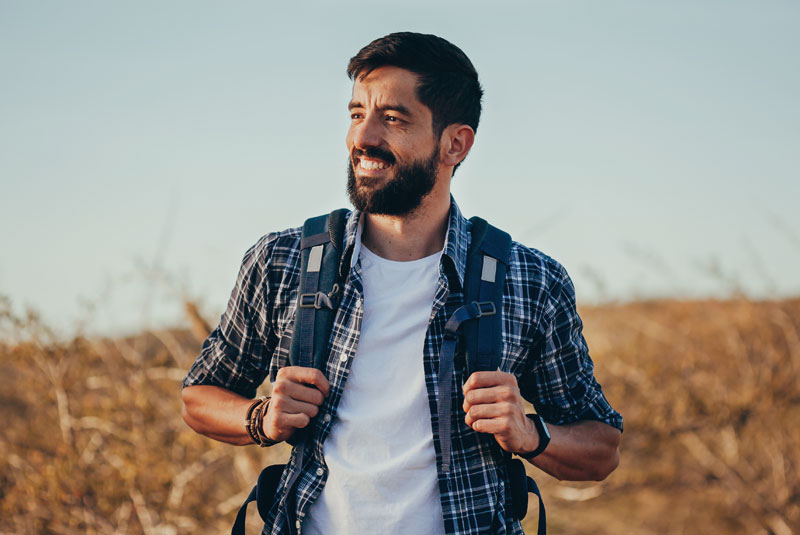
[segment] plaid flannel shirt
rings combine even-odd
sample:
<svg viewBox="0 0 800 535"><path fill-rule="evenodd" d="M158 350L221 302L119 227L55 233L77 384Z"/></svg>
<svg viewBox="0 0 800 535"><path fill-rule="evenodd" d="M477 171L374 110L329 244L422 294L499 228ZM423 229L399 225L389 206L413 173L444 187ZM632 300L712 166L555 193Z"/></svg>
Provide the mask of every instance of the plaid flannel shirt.
<svg viewBox="0 0 800 535"><path fill-rule="evenodd" d="M593 375L593 366L582 332L582 323L577 313L572 282L561 264L540 252L513 241L504 290L501 370L515 374L522 394L546 421L558 425L583 420L598 420L622 429L622 417L608 403ZM445 530L448 534L524 533L505 504L509 496L504 454L491 435L476 433L464 423L462 386L466 379L463 348L457 350L452 389L451 427L452 431L452 467L448 477L442 476L437 406L438 358L446 321L463 302L462 286L470 237L470 225L452 198L449 225L439 269L439 278L424 346L424 365ZM273 383L278 370L288 364L288 346L280 340L291 338L300 270L300 227L263 236L246 254L227 308L215 330L209 336L182 385L213 384L252 398L268 373ZM331 383L330 394L311 423L302 466L297 466L297 447L293 451L283 476L263 534L291 533L298 527L325 485L327 474L322 445L336 421L336 412L358 342L363 310L361 268L358 258L360 213L354 210L347 219L344 261L353 258L329 342L331 352L324 373ZM299 471L294 495L288 500L284 487L292 472Z"/></svg>

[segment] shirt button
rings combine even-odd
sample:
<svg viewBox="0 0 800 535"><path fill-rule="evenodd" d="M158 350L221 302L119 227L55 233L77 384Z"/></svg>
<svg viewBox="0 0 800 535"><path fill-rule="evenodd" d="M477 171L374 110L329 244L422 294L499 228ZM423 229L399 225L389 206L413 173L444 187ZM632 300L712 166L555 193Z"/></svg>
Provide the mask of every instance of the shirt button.
<svg viewBox="0 0 800 535"><path fill-rule="evenodd" d="M316 471L317 476L321 476L320 477L324 475L324 470L322 468L318 468Z"/></svg>
<svg viewBox="0 0 800 535"><path fill-rule="evenodd" d="M296 529L300 530L301 523L299 519L295 522Z"/></svg>
<svg viewBox="0 0 800 535"><path fill-rule="evenodd" d="M341 362L346 362L348 358L347 354L346 353L342 353L339 358Z"/></svg>
<svg viewBox="0 0 800 535"><path fill-rule="evenodd" d="M326 424L327 423L331 421L331 415L328 413L326 413L323 418L323 420Z"/></svg>

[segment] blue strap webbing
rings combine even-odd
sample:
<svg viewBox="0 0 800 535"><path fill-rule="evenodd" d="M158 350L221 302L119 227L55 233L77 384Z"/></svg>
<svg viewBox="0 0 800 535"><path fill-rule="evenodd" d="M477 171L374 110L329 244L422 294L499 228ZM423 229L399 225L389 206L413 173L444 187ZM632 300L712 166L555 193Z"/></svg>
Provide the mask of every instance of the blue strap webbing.
<svg viewBox="0 0 800 535"><path fill-rule="evenodd" d="M496 310L493 302L471 302L457 309L446 322L444 338L440 354L439 380L438 387L438 402L437 406L439 438L442 457L442 470L445 474L450 472L451 451L451 428L452 382L455 350L458 338L458 330L462 323L472 319L495 314Z"/></svg>
<svg viewBox="0 0 800 535"><path fill-rule="evenodd" d="M258 479L257 484L251 491L248 497L239 510L231 532L232 535L245 535L247 507L249 503L256 501L258 510L262 520L266 521L270 506L277 486L285 465L272 465L263 469Z"/></svg>
<svg viewBox="0 0 800 535"><path fill-rule="evenodd" d="M537 535L546 535L546 512L541 493L535 481L530 477L526 476L527 486L527 490L529 493L533 493L537 496L539 503L539 511L538 520Z"/></svg>
<svg viewBox="0 0 800 535"><path fill-rule="evenodd" d="M499 348L495 344L494 330L495 318L485 317L480 317L477 322L477 364L474 371L492 371L496 370L499 364L500 356ZM480 282L479 295L479 300L495 302L495 286L494 279L490 282L482 278ZM484 257L484 263L486 263L486 257Z"/></svg>
<svg viewBox="0 0 800 535"><path fill-rule="evenodd" d="M245 526L247 511L247 507L250 502L257 501L259 485L254 486L246 500L240 508L237 514L235 522L232 528L231 535L245 535Z"/></svg>
<svg viewBox="0 0 800 535"><path fill-rule="evenodd" d="M464 333L468 374L477 371L496 371L500 365L502 344L502 293L510 254L511 236L478 217L471 217L471 240L467 259L466 272L464 279L464 290L465 302L478 301L482 302L493 301L497 307L497 314L491 317L480 317L476 323L465 326Z"/></svg>
<svg viewBox="0 0 800 535"><path fill-rule="evenodd" d="M313 367L314 331L317 308L314 306L316 302L316 297L319 287L319 271L314 272L307 272L305 277L301 295L298 297L299 305L296 313L298 316L300 328L299 333L299 346L300 348L296 365L306 367ZM314 296L314 300L312 303L302 302L305 296Z"/></svg>

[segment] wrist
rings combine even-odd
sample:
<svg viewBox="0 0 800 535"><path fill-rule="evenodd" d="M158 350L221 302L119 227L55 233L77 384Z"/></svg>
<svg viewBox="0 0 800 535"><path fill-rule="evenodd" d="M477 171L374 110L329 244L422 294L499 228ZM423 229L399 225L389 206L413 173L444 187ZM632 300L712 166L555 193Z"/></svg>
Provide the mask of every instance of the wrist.
<svg viewBox="0 0 800 535"><path fill-rule="evenodd" d="M525 419L528 429L527 439L525 442L523 450L518 455L525 455L529 454L537 449L539 445L540 441L540 437L538 432L532 420L527 418L527 414Z"/></svg>
<svg viewBox="0 0 800 535"><path fill-rule="evenodd" d="M521 452L517 454L524 459L531 460L541 454L548 446L551 438L546 422L537 414L525 414L533 428L534 437L530 445L532 449Z"/></svg>

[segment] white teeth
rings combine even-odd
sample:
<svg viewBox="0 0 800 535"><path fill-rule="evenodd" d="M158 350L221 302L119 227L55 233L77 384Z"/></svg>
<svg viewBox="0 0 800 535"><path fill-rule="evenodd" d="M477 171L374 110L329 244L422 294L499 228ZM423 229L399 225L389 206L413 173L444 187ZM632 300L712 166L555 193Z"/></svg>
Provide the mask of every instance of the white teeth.
<svg viewBox="0 0 800 535"><path fill-rule="evenodd" d="M366 170L381 170L387 168L389 165L383 162L363 159L361 159L359 163L362 168Z"/></svg>

